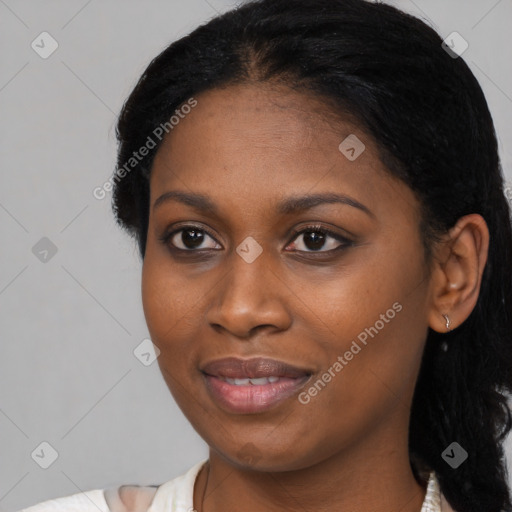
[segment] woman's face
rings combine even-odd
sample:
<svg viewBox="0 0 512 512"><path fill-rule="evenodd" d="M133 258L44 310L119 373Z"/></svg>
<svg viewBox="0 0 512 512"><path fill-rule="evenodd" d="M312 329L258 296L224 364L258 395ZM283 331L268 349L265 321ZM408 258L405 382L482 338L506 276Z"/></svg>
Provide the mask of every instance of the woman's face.
<svg viewBox="0 0 512 512"><path fill-rule="evenodd" d="M320 101L287 89L258 85L238 85L197 95L197 105L169 132L155 158L150 181L150 219L142 279L143 308L152 340L161 352L158 361L166 383L187 418L212 449L234 465L276 470L301 469L362 445L370 457L377 445L392 450L399 442L406 447L410 407L428 326L429 281L419 230L419 206L410 188L386 173L371 139L358 127L328 115L328 107ZM224 358L252 359L262 356L297 368L295 372L263 362L234 365L205 366ZM264 378L257 381L225 381L235 377ZM176 194L158 202L162 194Z"/></svg>

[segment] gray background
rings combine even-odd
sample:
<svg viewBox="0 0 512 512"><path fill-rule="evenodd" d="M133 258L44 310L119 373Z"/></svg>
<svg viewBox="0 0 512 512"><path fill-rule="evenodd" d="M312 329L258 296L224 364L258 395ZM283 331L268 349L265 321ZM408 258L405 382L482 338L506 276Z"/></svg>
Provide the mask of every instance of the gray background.
<svg viewBox="0 0 512 512"><path fill-rule="evenodd" d="M0 375L0 511L12 511L54 497L127 483L159 484L184 472L207 454L207 448L177 408L155 364L145 367L132 352L148 336L140 298L140 263L135 244L116 227L110 209L110 195L100 202L93 197L92 190L107 180L115 166L115 120L123 102L148 62L172 41L236 2L227 0L148 1L94 0L0 0L0 141L0 226L1 230L0 301L1 348ZM509 181L512 177L512 80L510 24L512 9L511 0L402 0L393 4L426 20L444 37L457 30L470 45L463 56L484 88L498 133L502 162ZM59 43L57 51L44 60L31 47L31 43L43 30L49 32ZM44 441L50 443L60 455L48 469L42 469L30 455ZM56 254L41 263L31 249L44 236L58 248ZM508 439L508 461L512 460L512 443Z"/></svg>

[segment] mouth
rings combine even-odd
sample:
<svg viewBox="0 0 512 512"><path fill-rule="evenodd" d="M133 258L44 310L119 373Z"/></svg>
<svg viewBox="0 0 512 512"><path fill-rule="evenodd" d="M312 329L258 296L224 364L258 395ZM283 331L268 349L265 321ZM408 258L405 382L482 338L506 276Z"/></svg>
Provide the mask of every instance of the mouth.
<svg viewBox="0 0 512 512"><path fill-rule="evenodd" d="M218 376L219 379L224 381L232 385L242 386L251 385L264 385L274 383L285 379L282 377L274 376L255 378L233 378Z"/></svg>
<svg viewBox="0 0 512 512"><path fill-rule="evenodd" d="M224 410L231 413L245 414L262 412L274 407L286 399L296 394L309 380L313 372L275 359L262 358L242 359L234 357L229 357L207 363L201 369L208 392L215 402Z"/></svg>
<svg viewBox="0 0 512 512"><path fill-rule="evenodd" d="M267 358L257 357L249 359L243 359L235 357L228 357L209 362L201 367L201 371L205 374L221 378L257 380L261 378L273 379L278 378L300 378L312 374L311 370L298 367L279 360ZM252 384L260 385L258 382Z"/></svg>

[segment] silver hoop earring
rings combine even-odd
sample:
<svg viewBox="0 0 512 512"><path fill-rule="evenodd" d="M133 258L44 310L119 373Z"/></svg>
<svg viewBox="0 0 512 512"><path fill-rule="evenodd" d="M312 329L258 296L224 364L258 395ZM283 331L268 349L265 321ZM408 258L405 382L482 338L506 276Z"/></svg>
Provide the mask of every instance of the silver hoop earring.
<svg viewBox="0 0 512 512"><path fill-rule="evenodd" d="M446 322L446 327L447 331L451 331L452 329L450 327L451 322L448 315L446 314L441 315L445 318Z"/></svg>
<svg viewBox="0 0 512 512"><path fill-rule="evenodd" d="M447 331L451 331L451 330L450 326L451 322L448 315L446 314L441 315L445 318L446 322L446 327ZM440 347L443 352L447 352L448 350L448 343L445 341L443 341Z"/></svg>

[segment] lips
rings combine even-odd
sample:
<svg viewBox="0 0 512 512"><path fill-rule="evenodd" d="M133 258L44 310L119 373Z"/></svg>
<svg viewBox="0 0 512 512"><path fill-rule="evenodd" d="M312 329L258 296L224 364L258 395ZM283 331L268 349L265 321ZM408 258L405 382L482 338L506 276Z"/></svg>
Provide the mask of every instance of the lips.
<svg viewBox="0 0 512 512"><path fill-rule="evenodd" d="M234 356L209 362L201 368L209 395L220 408L229 413L238 414L251 414L262 413L278 406L298 393L306 384L312 375L312 371L289 364L283 361L273 359L258 357L250 359L241 359Z"/></svg>
<svg viewBox="0 0 512 512"><path fill-rule="evenodd" d="M309 376L312 372L275 359L256 357L258 358L242 359L235 357L230 357L212 361L204 365L200 370L205 374L216 377L235 379L253 379L273 377L298 379Z"/></svg>

